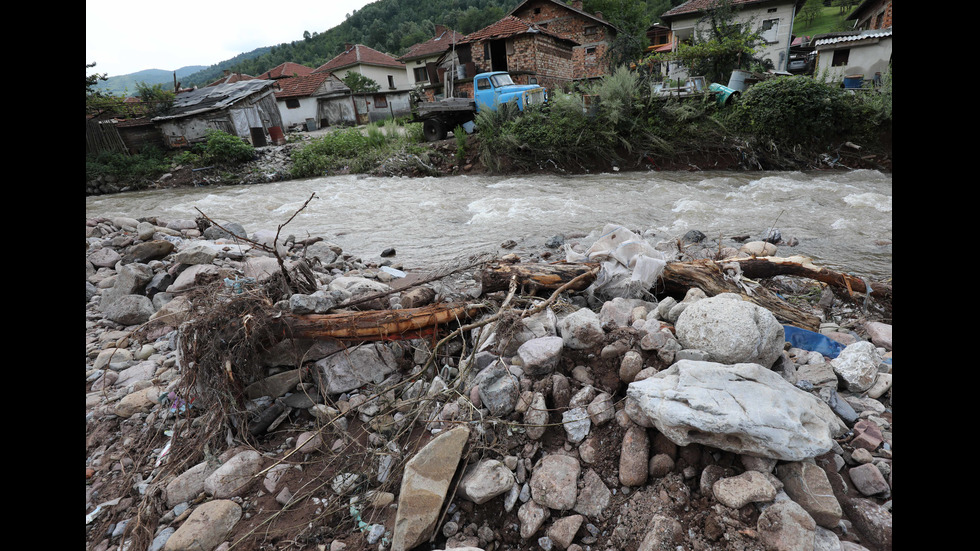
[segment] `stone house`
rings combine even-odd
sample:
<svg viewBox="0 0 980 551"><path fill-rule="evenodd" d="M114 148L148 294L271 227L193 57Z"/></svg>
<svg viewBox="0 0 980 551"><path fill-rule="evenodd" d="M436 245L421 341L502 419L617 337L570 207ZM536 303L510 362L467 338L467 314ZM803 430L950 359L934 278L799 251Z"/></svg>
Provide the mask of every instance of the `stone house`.
<svg viewBox="0 0 980 551"><path fill-rule="evenodd" d="M844 20L854 20L854 30L861 30L884 29L892 27L892 0L865 0L852 11Z"/></svg>
<svg viewBox="0 0 980 551"><path fill-rule="evenodd" d="M760 56L772 62L774 71L786 72L793 33L793 20L806 0L731 0L731 4L735 10L735 17L738 22L750 25L761 33L763 41L756 46ZM703 35L707 33L709 23L703 19L706 13L717 4L719 0L689 0L684 3L661 14L660 20L669 27L673 35L673 47L682 42L694 43ZM686 75L684 68L672 65L667 73L676 78L696 75Z"/></svg>
<svg viewBox="0 0 980 551"><path fill-rule="evenodd" d="M574 80L598 78L610 73L610 69L606 54L612 41L618 32L617 28L602 18L601 12L590 14L582 10L582 0L574 0L569 4L556 0L525 0L513 9L509 14L576 43L572 50L572 72Z"/></svg>
<svg viewBox="0 0 980 551"><path fill-rule="evenodd" d="M358 73L373 80L379 85L381 90L406 90L410 88L406 74L405 64L390 56L361 44L351 44L347 43L342 53L315 69L313 73L333 73L342 80L348 72Z"/></svg>
<svg viewBox="0 0 980 551"><path fill-rule="evenodd" d="M472 97L472 77L479 73L491 71L508 71L517 84L538 84L550 89L564 88L575 80L573 60L573 49L577 43L532 23L509 15L496 22L463 38L458 45L457 53L465 67L465 80L458 83L455 95L459 97Z"/></svg>

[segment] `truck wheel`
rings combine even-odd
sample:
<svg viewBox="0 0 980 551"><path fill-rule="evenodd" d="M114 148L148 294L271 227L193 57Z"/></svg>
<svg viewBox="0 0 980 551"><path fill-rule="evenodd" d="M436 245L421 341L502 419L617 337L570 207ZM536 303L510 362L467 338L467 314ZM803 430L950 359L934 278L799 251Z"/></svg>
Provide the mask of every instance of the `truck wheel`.
<svg viewBox="0 0 980 551"><path fill-rule="evenodd" d="M446 138L447 132L440 121L433 119L426 119L423 124L423 132L427 141L438 141Z"/></svg>

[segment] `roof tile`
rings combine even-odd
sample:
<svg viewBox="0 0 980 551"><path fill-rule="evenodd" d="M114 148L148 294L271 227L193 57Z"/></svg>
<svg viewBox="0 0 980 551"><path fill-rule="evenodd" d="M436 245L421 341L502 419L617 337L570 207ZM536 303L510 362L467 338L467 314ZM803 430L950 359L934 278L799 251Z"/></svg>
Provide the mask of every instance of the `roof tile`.
<svg viewBox="0 0 980 551"><path fill-rule="evenodd" d="M361 44L355 44L340 54L321 66L316 68L313 72L332 72L336 70L360 64L387 66L391 67L404 68L405 64L388 55L368 47Z"/></svg>

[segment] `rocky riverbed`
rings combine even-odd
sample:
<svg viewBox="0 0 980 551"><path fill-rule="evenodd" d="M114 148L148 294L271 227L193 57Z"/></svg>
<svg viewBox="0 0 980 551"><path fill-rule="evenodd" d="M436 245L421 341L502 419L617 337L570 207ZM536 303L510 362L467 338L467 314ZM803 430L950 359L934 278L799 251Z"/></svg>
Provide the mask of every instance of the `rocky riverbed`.
<svg viewBox="0 0 980 551"><path fill-rule="evenodd" d="M582 290L516 289L490 292L482 288L483 258L428 273L404 273L395 257L365 261L322 239L298 240L228 221L112 218L87 220L86 387L86 540L88 549L405 551L415 549L602 551L613 550L891 550L891 489L891 327L873 301L840 295L814 280L775 277L762 283L825 321L818 332L794 331L739 293L710 296L694 286L681 296L654 296L636 290L659 265L695 251L635 239L627 258L591 243L567 242L567 258L603 258L596 282ZM480 313L427 334L362 342L284 338L275 320L323 314L457 304L480 305ZM496 261L523 264L557 259L547 250ZM779 253L762 243L763 254Z"/></svg>

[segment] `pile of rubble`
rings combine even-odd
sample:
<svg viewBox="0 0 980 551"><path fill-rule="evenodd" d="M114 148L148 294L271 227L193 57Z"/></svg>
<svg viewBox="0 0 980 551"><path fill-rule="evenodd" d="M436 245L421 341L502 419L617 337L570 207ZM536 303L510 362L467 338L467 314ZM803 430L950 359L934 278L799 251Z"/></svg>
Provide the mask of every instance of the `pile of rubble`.
<svg viewBox="0 0 980 551"><path fill-rule="evenodd" d="M404 273L396 263L365 263L326 241L283 242L274 233L197 221L116 218L88 220L86 392L88 549L307 549L405 551L412 549L644 550L679 549L877 551L891 549L891 326L859 317L860 309L837 304L855 315L813 333L794 331L740 293L708 295L694 286L682 296L631 296L629 282L647 278L658 262L632 255L622 296L609 296L611 265L550 287L524 282L490 293L482 283L488 264L451 270L432 280ZM459 304L467 306L453 323L416 324L411 335L389 332L379 312L444 312ZM374 335L354 341L339 336L370 316Z"/></svg>

